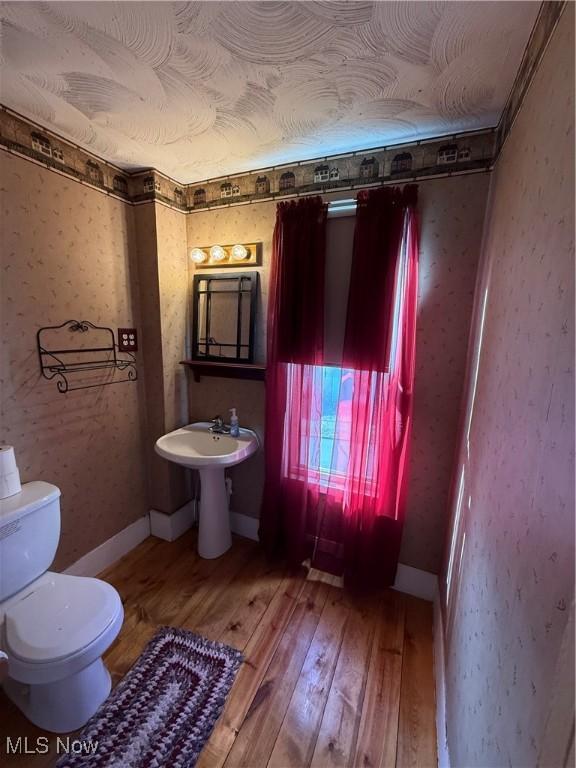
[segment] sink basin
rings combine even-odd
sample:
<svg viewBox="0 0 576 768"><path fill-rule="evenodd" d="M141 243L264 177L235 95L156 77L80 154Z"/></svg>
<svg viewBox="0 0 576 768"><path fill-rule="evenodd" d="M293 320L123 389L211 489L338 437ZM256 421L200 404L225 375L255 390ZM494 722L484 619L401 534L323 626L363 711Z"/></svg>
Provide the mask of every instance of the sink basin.
<svg viewBox="0 0 576 768"><path fill-rule="evenodd" d="M259 450L259 442L256 433L249 429L240 429L239 437L209 432L212 422L197 422L169 433L159 438L155 445L156 452L165 459L189 468L198 469L200 476L201 494L199 516L198 553L202 558L215 558L227 551L232 544L227 492L224 473L224 469L238 464Z"/></svg>
<svg viewBox="0 0 576 768"><path fill-rule="evenodd" d="M155 446L156 452L164 458L185 466L198 469L209 467L227 467L236 465L256 452L259 445L257 435L250 429L240 429L240 437L235 437L225 434L216 434L208 431L212 424L208 422L198 422L176 430L158 439Z"/></svg>

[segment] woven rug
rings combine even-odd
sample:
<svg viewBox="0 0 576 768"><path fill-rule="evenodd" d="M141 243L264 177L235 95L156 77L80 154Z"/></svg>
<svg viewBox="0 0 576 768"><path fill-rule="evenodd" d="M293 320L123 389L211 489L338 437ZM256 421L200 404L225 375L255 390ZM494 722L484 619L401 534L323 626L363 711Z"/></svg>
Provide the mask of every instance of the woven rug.
<svg viewBox="0 0 576 768"><path fill-rule="evenodd" d="M209 641L186 630L164 627L157 632L136 662L76 738L84 742L98 743L93 755L68 755L59 759L57 768L187 768L193 767L221 712L242 660L241 652L223 644Z"/></svg>

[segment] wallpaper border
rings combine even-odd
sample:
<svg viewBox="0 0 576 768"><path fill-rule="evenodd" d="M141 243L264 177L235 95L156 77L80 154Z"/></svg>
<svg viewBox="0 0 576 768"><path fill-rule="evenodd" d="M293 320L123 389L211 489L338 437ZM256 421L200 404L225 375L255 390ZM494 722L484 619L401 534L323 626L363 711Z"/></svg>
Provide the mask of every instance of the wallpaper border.
<svg viewBox="0 0 576 768"><path fill-rule="evenodd" d="M135 205L155 201L184 213L311 194L339 191L423 178L470 173L489 170L493 163L495 143L495 128L468 132L302 161L186 185L181 184L154 169L131 172L125 171L8 108L0 103L0 148L94 188L105 194Z"/></svg>
<svg viewBox="0 0 576 768"><path fill-rule="evenodd" d="M497 158L510 131L516 117L521 107L525 96L561 16L567 4L567 0L543 0L535 23L507 102L497 126L495 159Z"/></svg>

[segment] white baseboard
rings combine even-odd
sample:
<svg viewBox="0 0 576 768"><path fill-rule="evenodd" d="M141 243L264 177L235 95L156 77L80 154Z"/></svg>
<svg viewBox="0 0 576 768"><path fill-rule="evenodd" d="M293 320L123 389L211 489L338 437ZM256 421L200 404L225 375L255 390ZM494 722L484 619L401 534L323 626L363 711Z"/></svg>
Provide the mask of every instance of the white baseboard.
<svg viewBox="0 0 576 768"><path fill-rule="evenodd" d="M150 535L150 517L146 514L85 555L65 570L65 574L80 576L95 576L127 554Z"/></svg>
<svg viewBox="0 0 576 768"><path fill-rule="evenodd" d="M247 516L239 513L231 512L231 529L233 533L252 540L258 541L258 537L259 519Z"/></svg>
<svg viewBox="0 0 576 768"><path fill-rule="evenodd" d="M155 510L150 510L151 535L169 541L174 541L194 525L196 519L195 508L195 502L191 501L171 515L164 514ZM257 541L258 535L259 519L238 513L230 512L230 523L232 532L246 538Z"/></svg>
<svg viewBox="0 0 576 768"><path fill-rule="evenodd" d="M437 594L434 603L433 630L434 667L436 695L436 723L438 758L438 768L450 768L450 762L447 738L446 707L446 674L443 624L439 593Z"/></svg>
<svg viewBox="0 0 576 768"><path fill-rule="evenodd" d="M195 501L190 501L170 516L151 509L149 514L139 519L93 550L68 567L64 572L71 575L94 576L104 570L129 552L150 535L172 542L192 527L195 521ZM437 578L434 574L399 563L394 589L433 602L437 596ZM259 519L231 511L231 528L233 533L252 540L258 541Z"/></svg>
<svg viewBox="0 0 576 768"><path fill-rule="evenodd" d="M415 596L433 603L438 595L438 583L437 576L429 572L400 563L399 562L395 582L393 588L398 591Z"/></svg>
<svg viewBox="0 0 576 768"><path fill-rule="evenodd" d="M398 566L394 589L420 598L432 602L436 600L438 592L437 575L400 563ZM231 528L233 533L257 541L258 537L259 519L238 513L231 512Z"/></svg>
<svg viewBox="0 0 576 768"><path fill-rule="evenodd" d="M155 510L150 510L150 531L152 535L167 541L173 541L182 535L193 526L196 518L196 500L191 500L172 514L165 514Z"/></svg>

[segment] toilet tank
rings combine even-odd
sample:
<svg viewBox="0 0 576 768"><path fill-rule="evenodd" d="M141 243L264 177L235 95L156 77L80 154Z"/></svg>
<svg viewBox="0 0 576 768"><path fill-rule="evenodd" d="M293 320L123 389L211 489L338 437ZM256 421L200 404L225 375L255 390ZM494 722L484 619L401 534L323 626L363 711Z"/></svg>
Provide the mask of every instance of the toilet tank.
<svg viewBox="0 0 576 768"><path fill-rule="evenodd" d="M21 590L48 570L53 561L58 545L60 533L60 490L55 486L42 481L34 481L22 485L21 492L10 497L0 500L0 602Z"/></svg>

